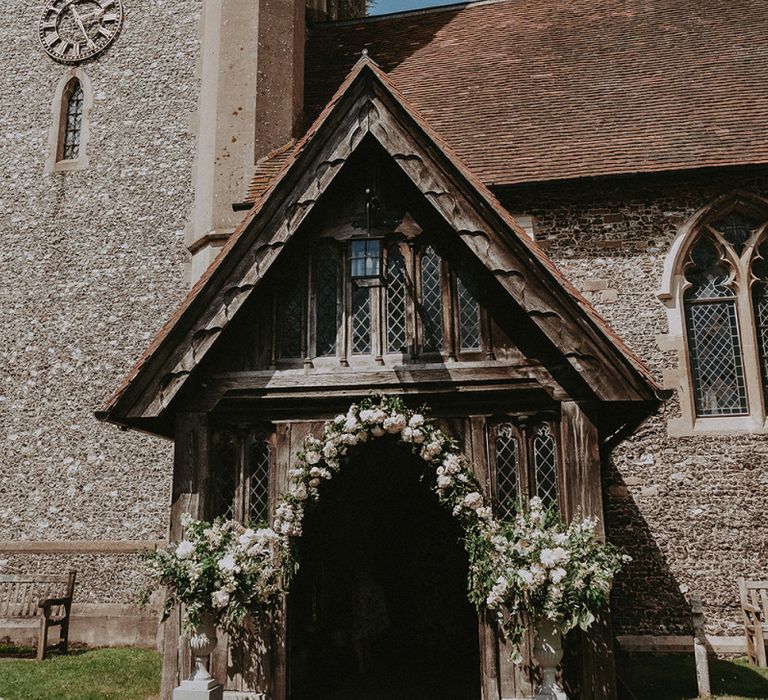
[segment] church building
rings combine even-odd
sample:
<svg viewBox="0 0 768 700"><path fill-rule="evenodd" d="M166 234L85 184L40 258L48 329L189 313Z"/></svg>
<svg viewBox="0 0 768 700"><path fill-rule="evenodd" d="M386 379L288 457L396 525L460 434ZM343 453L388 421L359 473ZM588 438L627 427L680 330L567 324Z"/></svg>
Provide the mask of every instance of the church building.
<svg viewBox="0 0 768 700"><path fill-rule="evenodd" d="M765 578L768 567L768 265L768 19L761 2L487 0L370 17L362 4L272 0L27 0L0 13L6 64L18 68L0 77L8 99L0 119L6 173L0 199L4 233L0 397L3 434L0 561L8 572L78 569L73 639L93 644L158 644L163 654L163 700L189 672L190 658L176 613L157 630L157 616L134 602L144 582L139 555L180 537L182 515L270 523L303 439L372 393L399 397L413 410L424 406L461 448L497 513L536 495L567 520L578 514L597 516L606 538L633 557L617 579L610 611L592 630L567 636L563 676L574 698L616 698L615 651L690 647L690 594L703 597L709 646L718 653L744 653L736 578ZM219 642L212 669L232 700L392 696L498 700L533 696L531 664L514 665L495 623L466 602L467 562L454 524L416 475L409 452L385 443L357 448L326 502L306 520L296 583L273 620ZM380 597L378 667L348 637L351 597Z"/></svg>

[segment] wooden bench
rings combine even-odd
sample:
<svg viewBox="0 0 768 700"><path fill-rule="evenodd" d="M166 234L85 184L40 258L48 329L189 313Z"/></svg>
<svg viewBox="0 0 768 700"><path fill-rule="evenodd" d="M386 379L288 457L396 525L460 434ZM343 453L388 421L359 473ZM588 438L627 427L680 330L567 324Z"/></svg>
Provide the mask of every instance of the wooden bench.
<svg viewBox="0 0 768 700"><path fill-rule="evenodd" d="M740 577L738 581L748 654L751 663L761 667L767 668L765 640L768 636L768 580L758 581L747 580Z"/></svg>
<svg viewBox="0 0 768 700"><path fill-rule="evenodd" d="M67 653L70 615L76 576L75 570L63 575L0 575L0 620L8 620L13 627L22 627L39 626L37 660L43 660L48 650L48 634L50 628L58 626L60 630L60 643L50 648L58 648L63 653Z"/></svg>

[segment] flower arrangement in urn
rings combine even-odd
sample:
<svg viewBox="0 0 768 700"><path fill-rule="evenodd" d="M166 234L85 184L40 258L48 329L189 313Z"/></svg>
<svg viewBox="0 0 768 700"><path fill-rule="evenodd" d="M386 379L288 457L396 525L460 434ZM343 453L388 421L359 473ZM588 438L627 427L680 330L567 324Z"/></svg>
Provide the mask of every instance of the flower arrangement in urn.
<svg viewBox="0 0 768 700"><path fill-rule="evenodd" d="M499 623L512 647L514 661L521 662L520 647L527 627L532 623L538 628L546 624L563 634L576 627L587 630L595 620L595 614L607 605L614 576L631 557L622 554L615 546L601 540L597 532L597 519L577 517L566 527L556 514L544 508L541 500L535 496L512 521L499 523L497 532L489 539L476 539L474 545L480 552L474 561L475 599L496 613ZM482 595L486 595L484 600L477 600Z"/></svg>
<svg viewBox="0 0 768 700"><path fill-rule="evenodd" d="M247 527L237 522L218 519L212 523L198 521L185 514L182 518L184 538L167 549L150 553L145 556L149 575L155 585L166 587L166 597L162 619L167 619L176 604L184 604L184 627L193 632L208 621L227 630L236 629L247 614L269 605L281 590L281 580L278 553L278 536L272 529Z"/></svg>

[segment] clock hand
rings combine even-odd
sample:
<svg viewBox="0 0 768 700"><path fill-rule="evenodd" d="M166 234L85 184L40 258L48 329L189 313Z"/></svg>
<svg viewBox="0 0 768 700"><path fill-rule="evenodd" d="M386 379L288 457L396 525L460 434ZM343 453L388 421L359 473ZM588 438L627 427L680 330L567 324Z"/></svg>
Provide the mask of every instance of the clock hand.
<svg viewBox="0 0 768 700"><path fill-rule="evenodd" d="M90 47L95 48L95 44L90 37L86 31L82 21L74 6L75 5L71 5L71 10L77 24L79 28L85 37L87 43Z"/></svg>
<svg viewBox="0 0 768 700"><path fill-rule="evenodd" d="M104 9L98 9L86 14L80 16L81 21L85 24L86 22L91 24L95 21L99 19L104 16Z"/></svg>

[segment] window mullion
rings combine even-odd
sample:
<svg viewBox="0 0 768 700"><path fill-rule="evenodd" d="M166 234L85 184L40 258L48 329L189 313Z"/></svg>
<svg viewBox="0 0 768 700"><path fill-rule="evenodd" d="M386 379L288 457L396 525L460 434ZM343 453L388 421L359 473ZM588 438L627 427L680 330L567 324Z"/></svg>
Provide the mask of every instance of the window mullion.
<svg viewBox="0 0 768 700"><path fill-rule="evenodd" d="M757 335L757 327L749 282L750 278L749 263L741 259L738 264L736 304L737 308L737 324L740 337L747 404L749 412L753 419L761 425L765 422L764 391L753 390L763 385L760 364L760 353Z"/></svg>

